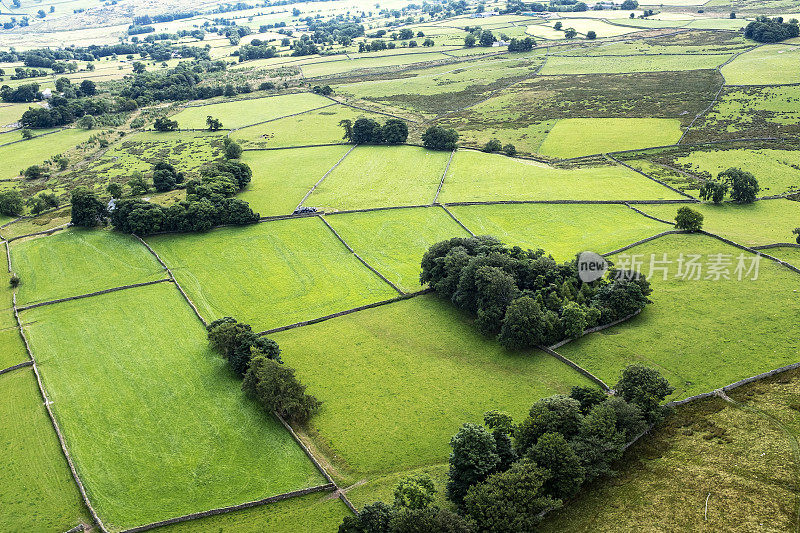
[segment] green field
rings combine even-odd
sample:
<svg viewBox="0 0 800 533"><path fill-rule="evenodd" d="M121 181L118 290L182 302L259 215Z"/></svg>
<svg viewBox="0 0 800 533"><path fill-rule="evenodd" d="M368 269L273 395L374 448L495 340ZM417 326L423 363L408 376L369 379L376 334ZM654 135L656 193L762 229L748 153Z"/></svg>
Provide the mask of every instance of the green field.
<svg viewBox="0 0 800 533"><path fill-rule="evenodd" d="M240 160L250 165L253 171L252 181L237 197L248 202L253 210L263 216L291 214L312 186L330 170L352 146L334 146L330 147L299 148L287 150L261 151L246 151Z"/></svg>
<svg viewBox="0 0 800 533"><path fill-rule="evenodd" d="M537 530L547 533L567 531L584 532L608 532L640 530L643 524L658 524L660 531L790 531L796 528L797 440L799 433L797 411L791 408L800 393L800 381L797 370L735 389L727 394L740 405L735 406L715 397L680 407L662 424L628 451L616 469L619 474L611 481L597 484L586 490L561 510L550 514Z"/></svg>
<svg viewBox="0 0 800 533"><path fill-rule="evenodd" d="M163 269L141 243L131 236L110 231L70 229L49 236L15 241L11 244L12 266L22 281L18 289L17 302L22 305L78 295L124 285L161 279L167 277Z"/></svg>
<svg viewBox="0 0 800 533"><path fill-rule="evenodd" d="M0 404L0 442L3 446L3 467L0 471L0 518L6 531L35 531L59 533L72 528L81 523L92 523L84 506L43 405L32 369L24 368L0 376L0 388L3 392L3 400Z"/></svg>
<svg viewBox="0 0 800 533"><path fill-rule="evenodd" d="M387 67L399 67L417 63L447 60L451 59L446 55L434 52L428 53L423 53L378 57L369 57L350 60L340 60L315 63L301 66L304 77L309 78L342 74L354 71Z"/></svg>
<svg viewBox="0 0 800 533"><path fill-rule="evenodd" d="M800 248L788 247L784 247L778 248L764 250L764 253L771 255L789 263L796 267L800 268ZM796 241L789 241L786 241L793 243Z"/></svg>
<svg viewBox="0 0 800 533"><path fill-rule="evenodd" d="M156 236L147 239L171 269L178 281L208 321L230 315L251 325L258 331L314 318L397 296L396 292L365 267L343 246L320 220L312 218L270 222L237 228L224 228L201 234ZM224 264L219 261L222 256L227 258Z"/></svg>
<svg viewBox="0 0 800 533"><path fill-rule="evenodd" d="M343 119L354 121L362 117L372 118L384 122L386 118L377 114L365 112L341 105L333 105L325 108L309 112L293 117L276 120L265 124L243 128L232 133L231 137L239 142L246 148L301 146L312 144L327 144L344 142L343 137L343 130L339 123Z"/></svg>
<svg viewBox="0 0 800 533"><path fill-rule="evenodd" d="M589 60L584 57L573 57L553 56L548 58L546 64L540 73L546 75L641 72L670 71L683 71L703 69L714 69L726 61L730 56L729 54L709 55L677 55L620 57L601 56L593 57Z"/></svg>
<svg viewBox="0 0 800 533"><path fill-rule="evenodd" d="M4 103L0 105L0 131L6 130L10 126L14 125L18 122L22 115L28 108L30 104L8 104Z"/></svg>
<svg viewBox="0 0 800 533"><path fill-rule="evenodd" d="M321 96L310 93L298 93L265 98L242 100L186 108L171 119L177 120L181 128L206 129L206 116L212 116L221 120L224 128L237 128L248 125L285 116L330 104L331 101Z"/></svg>
<svg viewBox="0 0 800 533"><path fill-rule="evenodd" d="M450 153L433 151L411 146L394 147L364 146L353 150L342 162L319 186L303 204L327 210L339 210L408 205L423 205L431 203L435 196Z"/></svg>
<svg viewBox="0 0 800 533"><path fill-rule="evenodd" d="M2 237L8 239L31 234L67 224L71 219L70 208L65 208L46 213L30 218L24 218L13 223L1 229Z"/></svg>
<svg viewBox="0 0 800 533"><path fill-rule="evenodd" d="M735 149L731 150L696 151L687 156L679 157L675 159L676 164L694 174L700 173L702 177L716 177L720 173L732 167L746 169L754 175L758 181L761 188L760 195L764 196L780 194L800 189L800 151L763 149Z"/></svg>
<svg viewBox="0 0 800 533"><path fill-rule="evenodd" d="M42 164L44 160L48 159L65 151L74 148L96 132L78 129L67 129L60 132L35 138L22 142L0 147L0 159L3 163L0 172L0 179L12 178L17 176L28 167L35 164Z"/></svg>
<svg viewBox="0 0 800 533"><path fill-rule="evenodd" d="M559 120L551 129L538 150L541 154L555 157L564 158L665 145L677 143L681 136L681 125L678 119L632 118L571 118Z"/></svg>
<svg viewBox="0 0 800 533"><path fill-rule="evenodd" d="M311 533L329 533L336 530L345 516L352 513L339 498L330 499L330 492L321 492L248 509L187 522L161 528L165 533L205 533L211 531L219 533L260 533L267 531L274 533L293 533L300 531Z"/></svg>
<svg viewBox="0 0 800 533"><path fill-rule="evenodd" d="M560 205L521 204L517 205L494 205L454 206L450 208L457 218L476 235L493 235L504 243L534 249L542 248L559 261L572 260L577 253L588 250L600 253L609 252L639 240L672 228L666 225L647 218L622 205Z"/></svg>
<svg viewBox="0 0 800 533"><path fill-rule="evenodd" d="M726 138L746 138L783 136L788 137L796 136L799 131L800 112L797 103L800 93L800 86L777 86L775 87L733 87L724 90L719 99L699 124L690 131L686 138L688 142L696 140L718 140Z"/></svg>
<svg viewBox="0 0 800 533"><path fill-rule="evenodd" d="M336 475L352 483L368 475L378 475L447 461L449 439L462 423L480 421L484 412L496 408L520 418L538 398L569 390L574 384L591 385L588 380L559 361L539 351L507 353L493 339L482 337L466 317L448 303L431 294L301 328L276 334L272 337L281 345L285 362L296 369L309 389L324 402L321 411L312 421L321 443L335 454Z"/></svg>
<svg viewBox="0 0 800 533"><path fill-rule="evenodd" d="M800 82L800 72L795 68L800 60L800 47L781 45L767 45L758 47L739 56L726 66L722 68L722 73L726 79L726 83L734 85L748 85L794 83Z"/></svg>
<svg viewBox="0 0 800 533"><path fill-rule="evenodd" d="M752 246L786 242L793 242L795 236L791 233L793 229L800 226L800 203L779 199L758 201L749 205L739 205L731 203L725 203L721 205L707 204L700 204L691 207L704 215L703 229L722 236L746 246ZM677 210L677 206L658 205L646 205L642 210L650 214L666 220L674 220Z"/></svg>
<svg viewBox="0 0 800 533"><path fill-rule="evenodd" d="M327 217L328 221L358 254L396 285L406 292L413 292L421 289L419 280L421 259L426 250L434 243L454 237L468 237L469 235L440 207L407 209L343 214Z"/></svg>
<svg viewBox="0 0 800 533"><path fill-rule="evenodd" d="M171 284L161 284L23 311L22 318L57 417L92 503L108 527L117 530L189 513L252 500L325 482L280 423L244 397L240 384L222 360L208 348L205 331Z"/></svg>
<svg viewBox="0 0 800 533"><path fill-rule="evenodd" d="M744 275L741 282L735 272L742 251L709 237L694 235L670 235L626 251L628 263L632 254L640 254L639 260L644 260L643 273L649 274L651 256L661 262L664 253L671 262L665 281L660 270L651 278L653 304L637 317L610 330L588 335L559 348L559 352L609 383L614 383L627 363L639 362L658 369L675 388L674 399L709 391L747 377L795 362L800 343L796 336L786 334L795 322L800 308L796 293L800 286L800 275L766 259L760 260L758 280L751 280L752 274ZM699 280L676 278L680 253L686 257L696 253L703 268ZM728 280L707 279L709 254L729 254ZM751 266L752 254L744 252L746 269ZM618 255L611 258L619 264L626 257Z"/></svg>
<svg viewBox="0 0 800 533"><path fill-rule="evenodd" d="M504 156L473 151L459 150L454 157L449 169L439 198L439 202L518 200L621 200L644 199L670 199L681 198L678 194L622 166L590 166L572 169L559 168L532 161L509 158Z"/></svg>

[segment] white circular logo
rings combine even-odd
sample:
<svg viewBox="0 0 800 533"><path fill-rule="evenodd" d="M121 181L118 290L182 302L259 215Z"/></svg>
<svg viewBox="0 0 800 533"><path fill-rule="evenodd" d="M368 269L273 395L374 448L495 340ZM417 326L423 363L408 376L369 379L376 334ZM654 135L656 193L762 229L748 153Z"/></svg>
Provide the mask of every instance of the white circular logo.
<svg viewBox="0 0 800 533"><path fill-rule="evenodd" d="M604 257L594 252L585 251L579 254L578 259L578 271L579 277L582 281L587 283L595 281L601 278L605 273L608 267L608 264Z"/></svg>

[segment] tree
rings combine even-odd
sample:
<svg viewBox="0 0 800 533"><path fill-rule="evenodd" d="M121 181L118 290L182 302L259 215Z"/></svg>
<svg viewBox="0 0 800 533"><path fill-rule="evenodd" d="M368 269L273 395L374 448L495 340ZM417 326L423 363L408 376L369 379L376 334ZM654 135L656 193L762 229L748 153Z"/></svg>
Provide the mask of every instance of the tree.
<svg viewBox="0 0 800 533"><path fill-rule="evenodd" d="M431 126L423 133L422 138L424 147L433 150L442 150L451 151L456 149L458 138L458 133L453 129L449 129L439 126Z"/></svg>
<svg viewBox="0 0 800 533"><path fill-rule="evenodd" d="M623 10L627 11L628 10L632 10L637 8L639 4L637 0L626 0L620 5L620 9Z"/></svg>
<svg viewBox="0 0 800 533"><path fill-rule="evenodd" d="M353 125L351 139L354 144L380 144L382 135L380 123L372 119L362 117L356 120Z"/></svg>
<svg viewBox="0 0 800 533"><path fill-rule="evenodd" d="M394 505L395 509L406 509L413 510L424 509L433 503L435 497L436 491L432 478L427 473L422 473L404 477L399 483L394 492Z"/></svg>
<svg viewBox="0 0 800 533"><path fill-rule="evenodd" d="M470 33L470 34L466 35L464 39L465 46L468 48L474 47L476 43L476 39L475 35Z"/></svg>
<svg viewBox="0 0 800 533"><path fill-rule="evenodd" d="M58 203L57 197L51 193L42 192L38 195L32 197L27 200L26 204L30 206L32 214L37 215L50 208L57 207Z"/></svg>
<svg viewBox="0 0 800 533"><path fill-rule="evenodd" d="M222 124L220 120L209 115L206 119L206 123L209 131L217 131L222 128Z"/></svg>
<svg viewBox="0 0 800 533"><path fill-rule="evenodd" d="M502 143L497 139L492 139L484 145L482 151L489 153L499 151L502 149Z"/></svg>
<svg viewBox="0 0 800 533"><path fill-rule="evenodd" d="M91 80L83 80L79 86L81 93L86 96L94 96L96 93L96 84Z"/></svg>
<svg viewBox="0 0 800 533"><path fill-rule="evenodd" d="M699 191L699 195L701 199L706 201L711 200L716 204L721 204L728 191L728 185L726 182L713 180L708 180L704 182Z"/></svg>
<svg viewBox="0 0 800 533"><path fill-rule="evenodd" d="M796 240L799 245L800 243L800 227L793 229L793 234L797 235L797 236Z"/></svg>
<svg viewBox="0 0 800 533"><path fill-rule="evenodd" d="M230 141L230 139L226 138L225 149L225 157L228 159L237 159L241 157L242 152L242 148L239 144L234 141Z"/></svg>
<svg viewBox="0 0 800 533"><path fill-rule="evenodd" d="M551 474L543 486L544 493L556 499L567 499L573 497L579 490L585 478L585 471L578 456L562 434L554 432L549 432L542 435L528 451L526 457L532 460L539 466L547 470Z"/></svg>
<svg viewBox="0 0 800 533"><path fill-rule="evenodd" d="M480 46L485 47L491 47L495 40L494 36L490 30L485 30L481 32L479 42Z"/></svg>
<svg viewBox="0 0 800 533"><path fill-rule="evenodd" d="M242 387L245 392L256 400L269 412L274 412L291 421L302 424L306 423L319 408L322 403L313 396L306 394L306 387L296 378L294 370L262 355L257 355L251 359Z"/></svg>
<svg viewBox="0 0 800 533"><path fill-rule="evenodd" d="M463 505L463 499L470 487L485 480L495 469L501 460L496 452L496 444L492 435L484 427L473 424L466 423L450 441L452 449L449 460L450 467L448 476L447 489L448 498L459 506Z"/></svg>
<svg viewBox="0 0 800 533"><path fill-rule="evenodd" d="M178 125L177 121L171 120L165 117L159 117L155 119L153 127L157 131L165 132L170 131L175 131L178 129Z"/></svg>
<svg viewBox="0 0 800 533"><path fill-rule="evenodd" d="M577 31L573 28L569 28L565 30L565 38L570 39L574 39L577 35Z"/></svg>
<svg viewBox="0 0 800 533"><path fill-rule="evenodd" d="M589 30L586 35L586 38L589 40L595 40L596 38L596 32L592 30Z"/></svg>
<svg viewBox="0 0 800 533"><path fill-rule="evenodd" d="M685 206L678 209L677 214L675 218L676 222L676 226L678 229L692 232L699 232L702 228L704 218L703 214Z"/></svg>
<svg viewBox="0 0 800 533"><path fill-rule="evenodd" d="M408 135L408 127L405 121L393 118L386 121L382 129L382 133L383 141L387 144L401 144L406 142Z"/></svg>
<svg viewBox="0 0 800 533"><path fill-rule="evenodd" d="M546 337L545 314L538 302L529 296L523 296L511 302L506 311L498 338L501 345L510 350L520 350L543 344Z"/></svg>
<svg viewBox="0 0 800 533"><path fill-rule="evenodd" d="M38 165L33 165L24 170L24 174L25 178L31 180L44 178L49 176L49 175L44 168Z"/></svg>
<svg viewBox="0 0 800 533"><path fill-rule="evenodd" d="M94 227L104 223L107 213L105 206L96 196L94 192L89 191L86 187L81 186L73 190L71 194L71 221L74 226Z"/></svg>
<svg viewBox="0 0 800 533"><path fill-rule="evenodd" d="M117 183L111 183L106 187L106 191L110 194L112 198L121 198L123 194L123 188L121 184Z"/></svg>
<svg viewBox="0 0 800 533"><path fill-rule="evenodd" d="M21 135L23 140L28 140L34 138L34 133L29 129L25 128L21 130Z"/></svg>
<svg viewBox="0 0 800 533"><path fill-rule="evenodd" d="M556 395L537 401L531 408L528 418L515 430L515 442L518 454L522 456L537 442L541 436L547 433L558 433L569 439L578 433L582 417L580 410L580 404L577 400L561 395Z"/></svg>
<svg viewBox="0 0 800 533"><path fill-rule="evenodd" d="M350 143L352 141L353 133L353 122L349 119L343 119L339 122L339 126L344 129L344 133L342 138Z"/></svg>
<svg viewBox="0 0 800 533"><path fill-rule="evenodd" d="M549 473L532 462L524 460L516 463L507 471L494 474L485 481L470 488L466 495L464 504L466 515L476 522L479 531L490 533L523 532L535 531L543 512L561 507L560 501L544 494L543 486L549 477Z"/></svg>
<svg viewBox="0 0 800 533"><path fill-rule="evenodd" d="M7 216L18 216L22 214L23 208L23 201L20 192L14 189L10 189L12 190L0 191L0 214Z"/></svg>
<svg viewBox="0 0 800 533"><path fill-rule="evenodd" d="M145 72L145 67L144 63L137 61L132 64L132 70L134 74L141 74Z"/></svg>
<svg viewBox="0 0 800 533"><path fill-rule="evenodd" d="M339 533L385 533L389 531L390 523L395 514L395 510L390 506L382 502L377 502L366 506L356 515L350 515L346 516L339 528Z"/></svg>
<svg viewBox="0 0 800 533"><path fill-rule="evenodd" d="M561 311L561 316L564 332L564 336L568 338L577 338L581 336L588 325L588 314L585 308L576 302L570 301L563 305Z"/></svg>
<svg viewBox="0 0 800 533"><path fill-rule="evenodd" d="M569 396L580 403L580 410L581 414L585 415L596 405L604 401L609 397L601 390L593 387L573 386Z"/></svg>
<svg viewBox="0 0 800 533"><path fill-rule="evenodd" d="M127 184L131 190L131 194L136 195L140 195L145 194L149 191L149 187L144 177L140 171L136 171L131 174L131 178L128 180Z"/></svg>
<svg viewBox="0 0 800 533"><path fill-rule="evenodd" d="M209 341L213 349L226 359L233 370L240 376L245 374L255 350L258 354L280 362L280 349L275 342L265 337L257 335L248 324L240 323L231 317L224 317L210 323L207 327Z"/></svg>
<svg viewBox="0 0 800 533"><path fill-rule="evenodd" d="M620 380L615 387L616 393L628 403L637 405L642 411L645 418L651 423L659 421L663 414L659 403L675 390L669 383L657 370L638 364L631 364L624 369Z"/></svg>
<svg viewBox="0 0 800 533"><path fill-rule="evenodd" d="M727 181L731 187L731 199L740 204L747 204L752 203L757 199L757 195L760 190L758 182L754 176L750 173L737 168L730 168L725 171L721 172L718 177Z"/></svg>
<svg viewBox="0 0 800 533"><path fill-rule="evenodd" d="M430 506L422 509L411 510L399 509L390 520L389 528L381 531L395 533L474 533L475 529L472 523L466 519L451 511L434 506Z"/></svg>
<svg viewBox="0 0 800 533"><path fill-rule="evenodd" d="M502 147L503 152L508 156L511 157L515 156L517 152L516 147L512 144L509 143Z"/></svg>
<svg viewBox="0 0 800 533"><path fill-rule="evenodd" d="M563 26L562 22L560 21L556 21L554 25L554 29L557 30L561 30Z"/></svg>

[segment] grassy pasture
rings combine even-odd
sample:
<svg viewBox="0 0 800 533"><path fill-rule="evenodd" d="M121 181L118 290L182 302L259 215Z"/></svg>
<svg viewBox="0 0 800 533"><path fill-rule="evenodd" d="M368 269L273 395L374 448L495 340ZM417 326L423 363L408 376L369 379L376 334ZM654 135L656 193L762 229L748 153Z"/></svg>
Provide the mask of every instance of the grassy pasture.
<svg viewBox="0 0 800 533"><path fill-rule="evenodd" d="M700 212L704 215L703 229L722 236L746 246L752 246L770 244L781 242L793 242L792 230L800 225L800 203L779 199L759 201L749 205L739 205L727 202L720 205L705 203L691 207ZM674 220L677 210L677 206L666 206L646 205L642 210L650 214L666 220Z"/></svg>
<svg viewBox="0 0 800 533"><path fill-rule="evenodd" d="M744 85L795 83L800 82L800 73L795 67L800 61L800 47L796 46L776 45L765 45L754 49L739 56L723 68L721 73L725 76L727 84Z"/></svg>
<svg viewBox="0 0 800 533"><path fill-rule="evenodd" d="M22 142L0 147L0 161L3 161L0 178L12 178L18 176L23 169L35 164L41 164L44 160L68 150L85 141L96 132L77 129L67 129L60 132L35 138Z"/></svg>
<svg viewBox="0 0 800 533"><path fill-rule="evenodd" d="M202 106L188 107L171 118L177 120L181 128L206 129L206 117L210 115L221 120L224 128L236 128L276 118L330 104L330 100L312 93L299 93L254 99L238 100Z"/></svg>
<svg viewBox="0 0 800 533"><path fill-rule="evenodd" d="M300 531L311 533L329 533L336 530L345 516L352 513L339 498L330 499L330 493L326 492L298 497L271 504L173 525L163 528L166 533L205 533L211 531L222 533L260 533L267 531L274 533L293 533Z"/></svg>
<svg viewBox="0 0 800 533"><path fill-rule="evenodd" d="M569 390L575 384L590 385L589 381L559 361L540 352L507 353L492 339L480 336L465 316L448 303L430 294L278 334L272 337L282 346L284 360L297 371L303 381L316 396L325 402L312 424L322 445L332 451L338 476L352 483L368 475L378 475L445 462L449 451L448 441L462 423L479 421L486 410L498 408L520 418L538 398Z"/></svg>
<svg viewBox="0 0 800 533"><path fill-rule="evenodd" d="M595 57L589 62L586 58L563 56L556 56L548 57L547 61L540 73L544 75L643 72L670 71L683 71L703 69L713 69L725 62L730 56L729 54L707 55L677 55L620 57L601 56Z"/></svg>
<svg viewBox="0 0 800 533"><path fill-rule="evenodd" d="M565 20L561 20L564 30L571 28L575 29L580 34L585 34L589 31L595 31L597 38L611 37L631 33L637 31L635 28L627 28L607 23L601 20L590 18L580 19L582 18L570 18ZM547 24L551 26L556 22L551 22Z"/></svg>
<svg viewBox="0 0 800 533"><path fill-rule="evenodd" d="M11 243L12 266L22 281L18 288L17 301L21 305L78 295L128 284L150 281L167 277L162 267L142 245L131 236L110 231L70 229L47 236L15 241Z"/></svg>
<svg viewBox="0 0 800 533"><path fill-rule="evenodd" d="M349 150L352 146L333 146L329 147L298 148L287 150L261 151L246 151L240 160L250 165L253 170L253 177L251 182L237 197L248 202L252 209L264 216L290 214L313 185Z"/></svg>
<svg viewBox="0 0 800 533"><path fill-rule="evenodd" d="M564 158L601 153L675 144L681 137L680 119L628 118L574 118L560 120L555 124L539 148L539 152L545 155Z"/></svg>
<svg viewBox="0 0 800 533"><path fill-rule="evenodd" d="M381 273L407 293L422 289L419 282L420 262L423 254L432 244L453 237L468 237L469 235L440 207L423 208L344 214L326 217L329 222L357 253Z"/></svg>
<svg viewBox="0 0 800 533"><path fill-rule="evenodd" d="M687 156L678 157L674 160L679 166L693 173L707 177L711 176L715 177L721 172L732 167L747 169L757 178L761 189L760 195L768 195L781 194L794 190L800 189L800 151L761 149L732 149L734 150L696 151Z"/></svg>
<svg viewBox="0 0 800 533"><path fill-rule="evenodd" d="M571 260L579 252L589 250L599 253L606 253L641 239L672 228L664 224L647 218L624 206L618 205L560 205L519 204L505 205L454 206L450 208L457 218L476 235L493 235L505 243L531 249L542 248L559 261Z"/></svg>
<svg viewBox="0 0 800 533"><path fill-rule="evenodd" d="M30 218L25 218L11 224L0 230L2 237L6 239L46 230L55 227L63 225L69 222L71 217L71 208L68 207L43 214Z"/></svg>
<svg viewBox="0 0 800 533"><path fill-rule="evenodd" d="M778 258L800 268L800 248L787 247L764 250L768 254ZM797 242L795 241L787 240L787 242Z"/></svg>
<svg viewBox="0 0 800 533"><path fill-rule="evenodd" d="M737 380L794 362L800 345L796 336L786 334L795 322L800 306L796 293L800 286L800 275L770 261L761 260L757 280L751 280L749 275L739 282L735 271L741 251L710 237L695 235L670 235L625 252L642 255L638 259L644 261L643 272L648 274L651 255L660 261L665 253L672 262L665 281L660 271L651 278L653 304L637 317L612 329L588 335L559 348L559 352L609 383L616 382L623 367L635 361L659 369L675 388L674 398L679 398L712 390ZM701 255L703 267L700 280L676 278L680 253ZM706 279L708 254L730 254L729 280ZM747 268L753 255L745 253ZM625 258L616 256L611 259L619 262Z"/></svg>
<svg viewBox="0 0 800 533"><path fill-rule="evenodd" d="M398 54L380 57L368 57L353 59L346 59L309 64L301 66L304 77L309 78L344 74L367 69L381 69L385 67L400 67L417 63L450 60L450 56L437 52L421 53L411 53L403 55Z"/></svg>
<svg viewBox="0 0 800 533"><path fill-rule="evenodd" d="M0 131L7 129L18 122L22 115L30 106L30 104L9 104L5 103L0 105Z"/></svg>
<svg viewBox="0 0 800 533"><path fill-rule="evenodd" d="M591 200L672 199L680 197L676 193L622 166L603 165L569 169L555 167L532 161L510 158L500 155L460 149L455 155L448 171L439 199L442 203L466 201L527 200L559 200L568 199Z"/></svg>
<svg viewBox="0 0 800 533"><path fill-rule="evenodd" d="M148 241L170 267L178 281L208 321L229 315L250 324L258 331L310 319L396 296L396 292L365 267L343 246L320 220L314 218L271 222L236 228L221 228L205 234L151 236ZM220 257L228 258L224 266L219 261Z"/></svg>
<svg viewBox="0 0 800 533"><path fill-rule="evenodd" d="M362 485L353 487L347 491L348 498L356 507L360 509L369 504L379 501L390 503L394 501L394 491L398 484L404 477L415 474L427 473L432 479L437 491L435 497L434 504L444 507L452 505L446 498L447 473L449 468L448 464L444 463L405 471L395 472L381 476L371 477Z"/></svg>
<svg viewBox="0 0 800 533"><path fill-rule="evenodd" d="M355 148L305 201L305 205L331 210L339 210L378 207L427 204L433 201L450 153L433 151L411 146L390 147L382 146L364 146Z"/></svg>
<svg viewBox="0 0 800 533"><path fill-rule="evenodd" d="M299 146L311 144L324 144L344 142L343 137L343 130L339 123L343 119L355 120L362 117L371 118L384 123L387 117L374 113L369 113L341 105L334 105L326 108L308 112L301 115L277 120L264 124L243 128L232 133L231 137L240 142L245 148Z"/></svg>
<svg viewBox="0 0 800 533"><path fill-rule="evenodd" d="M54 431L42 403L32 369L25 368L0 376L0 388L4 392L0 404L0 441L3 445L3 467L0 471L0 516L7 531L22 531L63 532L81 523L92 523L74 482Z"/></svg>
<svg viewBox="0 0 800 533"><path fill-rule="evenodd" d="M580 532L636 530L644 523L656 523L666 531L733 530L790 531L795 524L797 469L794 446L799 432L796 412L789 407L800 393L798 374L794 371L774 378L745 386L728 394L743 407L736 407L716 397L681 407L661 425L627 452L617 469L619 474L610 482L602 482L581 493L568 507L549 515L539 528L542 532L573 531Z"/></svg>
<svg viewBox="0 0 800 533"><path fill-rule="evenodd" d="M188 513L256 499L322 483L323 479L279 422L244 397L239 380L232 375L225 362L208 348L204 330L176 290L167 283L24 311L22 318L53 406L93 505L109 527L117 530Z"/></svg>

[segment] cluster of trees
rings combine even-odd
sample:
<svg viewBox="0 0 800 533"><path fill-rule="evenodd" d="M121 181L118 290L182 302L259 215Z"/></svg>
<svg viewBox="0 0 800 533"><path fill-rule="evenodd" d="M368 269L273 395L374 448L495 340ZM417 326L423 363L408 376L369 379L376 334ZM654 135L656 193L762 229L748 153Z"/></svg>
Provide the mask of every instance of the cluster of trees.
<svg viewBox="0 0 800 533"><path fill-rule="evenodd" d="M0 191L0 214L7 216L18 216L22 214L23 210L23 200L19 191L15 189L9 189L11 190Z"/></svg>
<svg viewBox="0 0 800 533"><path fill-rule="evenodd" d="M459 136L456 130L442 127L442 126L430 126L422 135L423 146L428 149L447 151L451 151L456 149Z"/></svg>
<svg viewBox="0 0 800 533"><path fill-rule="evenodd" d="M582 12L588 10L588 5L584 2L576 0L552 0L548 3L535 2L527 3L520 0L509 0L506 8L502 11L506 13L533 12Z"/></svg>
<svg viewBox="0 0 800 533"><path fill-rule="evenodd" d="M731 168L719 173L716 180L711 179L704 182L700 189L699 194L702 200L710 200L720 205L730 190L730 196L733 201L740 204L748 204L754 202L757 198L760 187L757 180L752 173L744 171L738 168Z"/></svg>
<svg viewBox="0 0 800 533"><path fill-rule="evenodd" d="M555 395L538 401L531 408L527 417L519 425L507 414L497 411L486 412L483 425L465 423L450 442L451 448L446 494L459 513L454 513L434 506L435 487L428 475L415 475L403 479L394 491L394 505L379 502L366 506L358 516L346 518L339 529L340 533L387 533L424 531L428 533L534 531L546 512L561 507L564 501L574 497L585 484L614 474L612 466L621 456L623 447L664 416L665 410L660 404L674 390L656 370L639 365L630 365L623 372L613 397L595 388L575 386L569 396Z"/></svg>
<svg viewBox="0 0 800 533"><path fill-rule="evenodd" d="M800 227L793 229L793 234L796 235L796 241L799 245L800 243Z"/></svg>
<svg viewBox="0 0 800 533"><path fill-rule="evenodd" d="M293 369L283 365L278 344L272 340L253 332L250 325L238 322L230 317L224 317L207 325L208 337L211 345L228 363L231 369L240 377L244 379L242 389L259 403L269 412L275 412L284 418L297 423L305 423L318 409L322 402L305 392L306 388L298 380Z"/></svg>
<svg viewBox="0 0 800 533"><path fill-rule="evenodd" d="M504 146L502 144L498 139L492 139L483 146L482 151L489 153L499 152L501 151L507 155L512 156L516 155L516 149L514 145L509 143Z"/></svg>
<svg viewBox="0 0 800 533"><path fill-rule="evenodd" d="M682 230L694 232L701 231L704 219L703 214L685 206L678 209L675 219L676 221L676 228Z"/></svg>
<svg viewBox="0 0 800 533"><path fill-rule="evenodd" d="M232 86L226 87L216 86L198 85L202 80L201 73L225 70L225 61L207 61L205 62L195 62L191 65L183 62L178 64L175 68L160 72L138 72L121 88L120 94L123 98L135 101L140 108L154 102L205 99L223 95L232 96L241 92L251 92L249 87L244 91Z"/></svg>
<svg viewBox="0 0 800 533"><path fill-rule="evenodd" d="M761 16L755 21L749 23L745 28L745 37L759 42L768 43L777 42L796 37L800 34L800 29L797 19L792 19L787 23L784 22L782 17L770 18L766 16Z"/></svg>
<svg viewBox="0 0 800 533"><path fill-rule="evenodd" d="M408 127L404 120L392 118L388 120L382 125L375 120L362 117L353 122L349 119L343 119L338 123L344 130L343 140L356 144L388 145L401 144L406 142L408 135Z"/></svg>
<svg viewBox="0 0 800 533"><path fill-rule="evenodd" d="M536 44L535 40L529 37L522 39L513 38L509 41L508 48L508 52L522 52L531 51Z"/></svg>
<svg viewBox="0 0 800 533"><path fill-rule="evenodd" d="M120 99L113 106L108 100L89 98L79 98L75 97L71 99L63 96L53 96L49 101L49 107L32 107L25 111L20 120L23 127L32 129L51 128L70 124L83 117L99 117L110 112L131 111L137 109L136 102ZM94 83L89 80L84 80L81 84L80 94L94 94L95 89ZM86 129L92 129L94 122L94 118L78 123ZM63 94L74 95L75 91L70 88Z"/></svg>
<svg viewBox="0 0 800 533"><path fill-rule="evenodd" d="M550 345L567 338L577 338L588 328L623 318L644 308L652 291L648 281L636 273L612 270L608 280L602 279L589 283L582 282L578 275L577 260L558 264L542 250L523 250L518 247L508 248L491 236L455 238L434 244L423 256L420 280L464 310L476 317L475 324L483 334L495 336L504 347L515 350L541 345Z"/></svg>
<svg viewBox="0 0 800 533"><path fill-rule="evenodd" d="M259 44L252 44L256 41L255 38L251 44L242 45L236 53L238 54L239 62L243 62L249 60L271 58L276 56L277 52L276 48L265 43Z"/></svg>
<svg viewBox="0 0 800 533"><path fill-rule="evenodd" d="M477 44L483 47L491 47L496 40L491 30L483 30L479 27L475 27L464 39L465 46L469 48L473 47Z"/></svg>

